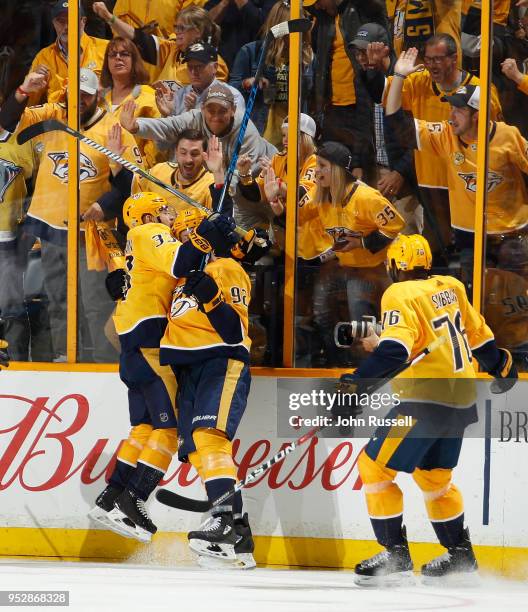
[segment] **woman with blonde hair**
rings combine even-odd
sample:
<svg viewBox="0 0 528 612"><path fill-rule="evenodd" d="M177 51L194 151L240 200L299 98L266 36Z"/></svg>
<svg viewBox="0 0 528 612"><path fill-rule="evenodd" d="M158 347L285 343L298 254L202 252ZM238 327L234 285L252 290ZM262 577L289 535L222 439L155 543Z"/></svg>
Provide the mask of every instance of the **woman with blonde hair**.
<svg viewBox="0 0 528 612"><path fill-rule="evenodd" d="M289 42L289 37L285 36L275 40L271 43L266 55L264 76L261 80L252 116L252 120L261 134L271 143L279 147L282 141L281 126L288 113ZM260 31L260 39L244 45L237 54L231 72L229 84L238 89L247 99L252 86L264 38L273 25L289 20L290 16L290 4L280 0L273 5ZM302 89L303 99L307 100L312 84L312 66L313 56L310 33L305 33L302 42Z"/></svg>
<svg viewBox="0 0 528 612"><path fill-rule="evenodd" d="M180 87L190 83L186 64L183 61L183 52L195 42L202 41L218 47L220 40L220 28L203 8L193 5L188 6L179 12L174 28L175 32L175 38L165 39L149 34L126 23L111 13L103 2L95 2L93 8L95 13L109 24L115 34L134 41L138 48L144 61L150 64L158 66L159 70L158 79L166 84L173 92ZM222 58L218 56L218 66L217 79L226 81L228 76L227 66Z"/></svg>
<svg viewBox="0 0 528 612"><path fill-rule="evenodd" d="M336 323L341 320L361 320L365 316L379 317L381 295L389 283L384 266L387 248L404 226L404 220L390 202L380 192L356 179L352 174L352 157L349 150L342 143L327 141L320 146L316 152L315 185L299 202L298 219L300 226L315 219L320 221L322 231L334 241L332 248L338 258L322 264L314 287L313 308L314 325L321 335L325 365L330 366L347 365L352 356L349 352L336 348L333 338L333 331ZM340 306L344 306L344 313L339 311Z"/></svg>

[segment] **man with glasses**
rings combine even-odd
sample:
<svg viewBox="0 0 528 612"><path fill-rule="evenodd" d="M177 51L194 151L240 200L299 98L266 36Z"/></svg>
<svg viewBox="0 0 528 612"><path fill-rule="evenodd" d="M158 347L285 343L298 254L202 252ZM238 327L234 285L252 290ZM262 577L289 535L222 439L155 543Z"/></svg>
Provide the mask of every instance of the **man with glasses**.
<svg viewBox="0 0 528 612"><path fill-rule="evenodd" d="M449 34L440 34L430 38L425 44L423 60L425 69L414 72L406 78L403 85L401 106L406 111L410 111L415 118L431 122L440 122L450 120L450 107L442 98L455 92L458 88L469 84L479 85L478 78L458 68L458 57L456 41ZM449 198L447 187L446 167L442 159L437 157L433 158L428 152L416 151L415 156L416 175L422 201L427 208L430 214L425 217L425 233L430 239L434 256L445 250L452 242L451 229L451 220L449 216ZM491 100L491 119L497 119L502 112L496 90L492 85ZM385 99L391 87L394 77L388 77L384 95ZM438 232L443 244L438 244ZM433 231L433 221L438 230Z"/></svg>
<svg viewBox="0 0 528 612"><path fill-rule="evenodd" d="M174 102L171 103L171 94L163 96L160 89L157 93L157 101L160 112L166 116L171 115L178 115L184 112L200 108L207 95L208 90L212 85L221 83L216 78L218 67L218 54L217 49L207 43L199 42L190 46L184 53L184 62L186 62L189 75L190 84L179 89L174 95ZM237 110L245 111L245 102L241 93L233 87L226 85L233 94ZM161 97L164 101L160 104Z"/></svg>
<svg viewBox="0 0 528 612"><path fill-rule="evenodd" d="M57 36L55 43L41 50L35 57L29 72L38 72L40 67L45 67L49 72L50 77L47 87L40 92L33 94L29 97L29 106L34 105L45 101L54 102L58 101L60 94L64 88L68 74L68 2L60 0L52 7L51 14L52 20ZM100 77L106 48L109 41L89 36L84 32L86 22L86 17L81 6L79 9L80 67L90 69Z"/></svg>

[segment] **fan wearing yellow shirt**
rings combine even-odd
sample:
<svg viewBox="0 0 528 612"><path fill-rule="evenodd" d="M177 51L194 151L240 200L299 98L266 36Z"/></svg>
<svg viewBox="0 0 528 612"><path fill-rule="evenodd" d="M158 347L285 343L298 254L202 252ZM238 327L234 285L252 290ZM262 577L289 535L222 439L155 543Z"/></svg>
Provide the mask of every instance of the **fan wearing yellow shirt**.
<svg viewBox="0 0 528 612"><path fill-rule="evenodd" d="M127 273L120 269L108 276L107 287L112 297L119 300L114 317L114 322L121 346L120 365L120 377L128 388L131 429L128 439L119 449L117 465L108 486L97 499L91 516L122 533L127 533L143 541L149 541L156 528L146 513L144 504L166 471L177 448L176 380L170 367L159 365L160 341L165 331L172 293L180 279L198 267L204 254L214 249L228 248L238 239L233 237L234 222L221 214L201 220L184 245L173 235L170 229L176 215L164 198L152 192L141 192L131 197L125 202L123 214L129 229L125 253Z"/></svg>
<svg viewBox="0 0 528 612"><path fill-rule="evenodd" d="M395 74L387 100L386 119L388 138L392 134L403 147L417 148L428 157L445 160L451 219L456 245L461 251L462 272L470 274L472 269L477 173L477 146L480 87L469 83L444 96L443 100L450 105L450 121L432 123L416 118L414 123L401 111L402 88L406 78L420 67L415 65L418 50L410 49L402 54L395 67ZM525 232L528 222L528 195L522 175L528 174L528 143L521 135L518 129L505 123L491 121L489 127L490 140L488 169L488 195L485 230L488 236L488 246L496 245L498 240L513 239Z"/></svg>
<svg viewBox="0 0 528 612"><path fill-rule="evenodd" d="M180 444L178 454L180 461L190 461L200 474L211 503L231 488L236 480L236 469L232 457L232 440L245 410L251 382L249 366L251 340L248 335L249 323L248 309L251 296L251 282L240 262L253 263L265 255L271 243L250 232L248 237L240 242L236 251L215 249L215 255L202 271L193 271L178 283L173 293L167 328L160 344L160 363L170 365L177 371ZM246 516L242 514L242 497L239 491L233 498L211 509L212 517L197 531L189 533L190 547L201 556L201 563L210 566L216 560L254 565L252 542ZM184 211L180 213L174 225L174 232L180 237L200 220Z"/></svg>
<svg viewBox="0 0 528 612"><path fill-rule="evenodd" d="M29 72L36 72L41 65L49 70L50 78L45 88L36 92L32 92L29 98L29 104L34 105L47 100L51 102L57 101L66 84L68 73L68 1L58 0L51 10L52 22L57 35L56 42L38 52L33 61ZM83 31L86 24L86 17L81 6L79 12L79 27L80 45L79 66L93 71L100 77L105 51L109 41L89 36Z"/></svg>
<svg viewBox="0 0 528 612"><path fill-rule="evenodd" d="M163 81L174 92L181 87L190 83L187 67L183 59L183 54L189 46L199 41L207 42L217 48L220 41L220 28L211 19L209 15L203 8L193 5L188 6L179 12L174 26L175 38L165 39L149 34L126 23L108 10L104 2L95 2L93 6L94 12L110 25L115 34L131 40L137 45L144 60L150 65L157 66L159 72L157 77L159 81ZM216 78L223 81L227 81L228 75L228 69L224 60L218 56L218 68Z"/></svg>
<svg viewBox="0 0 528 612"><path fill-rule="evenodd" d="M198 130L189 128L182 131L176 137L174 154L175 162L166 162L155 165L150 171L152 175L186 194L196 201L211 209L212 205L212 190L216 184L223 183L224 178L222 169L215 169L214 173L209 170L206 163L208 144L206 137ZM136 175L133 180L131 192L135 193L149 189L166 197L168 202L177 212L186 209L190 206L175 196L166 194L165 190L150 182ZM224 208L223 212L230 215L232 210ZM213 135L212 140L216 139Z"/></svg>
<svg viewBox="0 0 528 612"><path fill-rule="evenodd" d="M314 322L322 337L328 365L335 365L349 356L336 348L331 331L338 321L349 316L351 320L361 320L362 316L367 315L379 317L379 300L388 282L383 266L388 246L403 228L405 222L391 202L375 189L355 179L352 173L353 165L351 153L343 144L329 141L322 144L317 150L315 178L316 184L299 202L298 217L299 225L319 219L322 234L330 237L333 241L333 250L338 258L320 265L318 279L314 288ZM342 316L339 311L340 307L348 313ZM344 292L347 298L343 303Z"/></svg>
<svg viewBox="0 0 528 612"><path fill-rule="evenodd" d="M384 551L356 565L355 580L359 586L394 585L414 582L412 561L403 524L403 493L394 481L399 471L409 473L423 492L428 515L437 537L448 553L424 565L421 571L425 582L432 583L456 575L469 582L476 574L477 564L471 545L468 529L464 527L463 495L451 481L452 471L458 462L465 426L477 420L474 394L465 405L460 405L458 394L444 395L452 380L470 383L476 378L471 356L476 357L484 370L496 378L490 390L497 393L506 392L516 383L517 373L509 351L497 348L492 332L481 315L472 308L461 281L449 276L430 276L432 257L428 241L421 235L400 235L389 247L387 253L387 269L394 283L384 293L381 301L382 331L379 338L372 332L363 342L372 353L353 373L341 375L339 390L351 394L361 392L362 379L386 378L436 340L444 337L443 344L394 379L393 387L425 378L425 384L415 386L426 390L437 379L442 392L431 400L405 398L388 412L387 418L412 417L412 425L379 426L357 460L364 487L368 511L375 536ZM361 407L353 404L334 411L334 418L361 414Z"/></svg>
<svg viewBox="0 0 528 612"><path fill-rule="evenodd" d="M41 154L34 192L24 225L26 232L40 238L45 291L48 297L52 342L56 360L64 360L66 353L66 287L68 195L68 136L62 130L42 135L38 142ZM129 193L132 175L128 170L112 165L107 155L81 143L79 159L79 211L82 219L94 221L120 219L123 202ZM81 223L80 260L79 270L81 315L85 317L93 343L93 354L83 355L83 359L98 362L113 362L118 356L102 331L114 307L104 290L104 274L91 269L84 238L84 223ZM80 98L79 103L81 131L93 140L111 148L115 146L129 160L141 164L142 160L133 137L120 129L119 125L99 106L99 82L95 73L83 67L80 71ZM26 108L29 93L40 91L46 82L46 74L30 73L15 93L7 99L0 110L0 125L7 130L13 132L47 119L55 119L67 123L67 106L58 102Z"/></svg>

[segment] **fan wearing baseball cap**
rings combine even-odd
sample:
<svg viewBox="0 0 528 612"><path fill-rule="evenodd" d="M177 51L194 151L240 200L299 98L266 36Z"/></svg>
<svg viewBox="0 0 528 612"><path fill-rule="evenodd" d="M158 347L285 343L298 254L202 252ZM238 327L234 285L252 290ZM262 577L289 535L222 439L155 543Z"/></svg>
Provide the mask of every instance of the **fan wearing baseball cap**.
<svg viewBox="0 0 528 612"><path fill-rule="evenodd" d="M401 109L403 83L407 77L420 68L416 63L418 51L412 48L402 54L396 64L394 78L388 95L386 109L386 137L395 139L399 145L409 148L417 148L434 159L446 159L451 221L455 236L455 244L461 251L462 271L471 273L475 224L475 202L477 178L478 123L480 87L469 82L441 98L450 105L449 121L429 123L418 118L413 123ZM498 239L516 238L519 232L525 232L528 218L528 193L526 189L523 174L528 174L528 143L521 135L517 128L502 122L491 121L489 127L488 197L486 215L487 246L495 244Z"/></svg>
<svg viewBox="0 0 528 612"><path fill-rule="evenodd" d="M68 195L69 166L68 159L68 135L61 131L48 133L42 140L42 148L33 195L24 225L25 231L40 238L45 290L48 298L52 342L55 358L64 360L66 353L66 291ZM101 230L111 232L115 226L115 219L120 217L126 192L130 193L131 173L127 170L113 166L107 156L81 142L79 160L79 211L82 219L81 230L79 277L81 291L80 308L87 321L94 344L93 356L84 355L82 359L100 362L112 362L118 357L105 335L104 327L114 308L106 292L104 282L107 273L94 271L93 260L85 245L85 221L97 222ZM94 141L121 154L130 161L141 164L141 157L136 157L137 146L133 137L122 130L114 118L99 106L99 81L95 72L81 67L79 78L80 91L79 104L82 133ZM67 123L67 105L63 103L49 103L39 106L26 108L28 98L33 93L40 94L46 85L46 76L38 72L28 74L14 95L8 98L0 110L0 126L10 132L23 129L38 122L53 119Z"/></svg>
<svg viewBox="0 0 528 612"><path fill-rule="evenodd" d="M36 72L39 67L48 71L49 80L46 88L42 89L39 93L30 96L29 105L34 105L47 100L51 102L59 101L67 81L68 65L68 13L69 3L64 0L60 0L52 6L51 15L52 21L57 37L55 43L39 51L33 61L29 72ZM80 67L90 69L100 76L103 64L105 52L108 41L89 36L85 33L86 17L81 6L79 10Z"/></svg>
<svg viewBox="0 0 528 612"><path fill-rule="evenodd" d="M182 60L187 66L190 84L179 89L174 95L174 102L167 115L177 115L193 109L199 109L204 101L211 86L222 83L217 79L218 63L218 53L216 47L201 41L193 44L184 52ZM237 109L245 111L245 101L240 92L231 86L227 85L232 92ZM157 100L162 95L158 89Z"/></svg>
<svg viewBox="0 0 528 612"><path fill-rule="evenodd" d="M224 83L216 83L209 88L200 109L193 109L176 116L172 116L156 119L134 118L134 104L131 100L125 104L120 117L121 124L125 129L142 138L150 139L171 146L176 142L178 134L187 129L195 129L200 131L209 139L211 135L216 135L221 140L224 154L227 158L231 157L235 146L244 113L237 108L232 90ZM263 156L271 157L277 150L260 135L250 119L245 133L240 154L247 154L252 158L256 170L261 168L257 161Z"/></svg>

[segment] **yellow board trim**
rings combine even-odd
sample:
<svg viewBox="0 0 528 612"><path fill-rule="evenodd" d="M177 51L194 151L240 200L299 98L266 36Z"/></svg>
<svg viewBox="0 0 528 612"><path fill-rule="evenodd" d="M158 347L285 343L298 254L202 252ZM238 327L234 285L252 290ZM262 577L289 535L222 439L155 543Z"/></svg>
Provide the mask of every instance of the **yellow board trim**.
<svg viewBox="0 0 528 612"><path fill-rule="evenodd" d="M193 562L187 547L187 534L170 532L156 533L151 544L147 546L107 531L78 529L0 528L0 557L29 557L49 558L65 561L77 560L84 561L94 560L138 562L173 566L176 561ZM380 551L380 546L373 541L363 540L261 536L255 536L255 557L259 565L297 567L352 569L359 561ZM491 546L474 546L481 571L521 580L528 580L528 548ZM410 543L411 554L416 568L445 551L440 545L428 543Z"/></svg>
<svg viewBox="0 0 528 612"><path fill-rule="evenodd" d="M241 372L245 364L238 360L229 359L227 364L225 380L220 401L216 428L221 431L225 431L234 393L240 377Z"/></svg>

